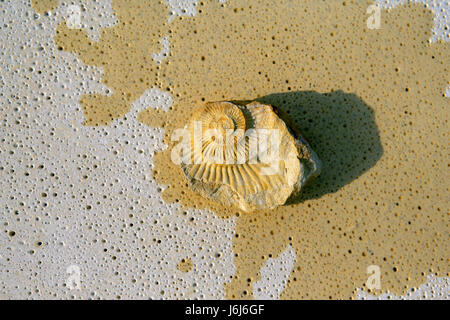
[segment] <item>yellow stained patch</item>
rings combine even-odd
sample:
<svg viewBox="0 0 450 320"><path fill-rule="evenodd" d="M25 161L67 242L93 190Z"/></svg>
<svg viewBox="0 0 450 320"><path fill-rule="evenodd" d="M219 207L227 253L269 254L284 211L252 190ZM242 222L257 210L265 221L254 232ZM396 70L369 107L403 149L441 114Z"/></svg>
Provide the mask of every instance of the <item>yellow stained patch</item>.
<svg viewBox="0 0 450 320"><path fill-rule="evenodd" d="M149 88L162 85L158 80L158 67L153 59L153 54L161 50L160 39L166 35L168 31L167 21L168 11L166 5L159 1L152 1L151 5L147 0L134 1L116 0L111 3L119 23L115 27L102 29L100 42L91 41L88 36L86 31L78 29L69 29L65 22L59 26L55 37L55 41L59 49L77 54L85 64L103 67L104 71L102 82L113 91L109 96L98 94L86 95L82 97L81 102L86 120L85 125L105 125L116 119L121 117L129 111L131 103L137 99Z"/></svg>
<svg viewBox="0 0 450 320"><path fill-rule="evenodd" d="M99 44L90 43L83 32L60 26L56 39L62 49L78 53L85 63L103 66L105 70L104 83L115 91L112 97L88 96L82 100L88 124L104 124L126 112L130 102L156 84L166 89L168 83L175 102L168 113L149 109L140 113L139 120L152 126L165 126L168 149L156 155L154 175L160 184L169 185L163 194L165 200L196 208L209 208L222 217L238 216L233 246L236 274L226 289L228 298L248 298L252 296L252 284L260 278L259 271L269 257L276 258L290 243L297 255L293 272L281 297L285 299L318 298L352 298L359 287L364 287L367 279L366 267L377 264L381 270L381 290L374 293L389 291L398 295L425 282L427 274L448 275L448 211L447 153L448 101L443 92L449 81L449 43L428 43L433 25L433 14L422 5L411 4L381 13L381 29L367 29L367 8L373 1L290 1L229 0L225 5L217 1L199 2L196 18L176 18L170 26L170 55L158 71L143 52L148 43L155 44L149 52L156 52L160 33L150 36L150 30L162 31L167 11L157 2L130 1L130 13L114 1L113 5L119 20L119 26L104 30ZM295 125L301 129L323 162L322 175L306 188L301 200L275 210L244 214L224 208L193 193L188 188L181 169L170 161L170 152L175 143L170 138L174 129L184 127L194 107L206 101L255 99L276 105L290 115ZM140 23L127 23L145 9L149 18L136 18ZM140 41L142 33L147 33L149 42ZM144 76L148 77L142 82L136 80Z"/></svg>
<svg viewBox="0 0 450 320"><path fill-rule="evenodd" d="M177 268L178 270L184 273L188 273L188 272L192 271L193 267L193 264L191 259L189 258L184 258L178 263Z"/></svg>
<svg viewBox="0 0 450 320"><path fill-rule="evenodd" d="M43 13L55 10L58 6L59 4L59 0L31 0L31 3L34 10L39 13Z"/></svg>

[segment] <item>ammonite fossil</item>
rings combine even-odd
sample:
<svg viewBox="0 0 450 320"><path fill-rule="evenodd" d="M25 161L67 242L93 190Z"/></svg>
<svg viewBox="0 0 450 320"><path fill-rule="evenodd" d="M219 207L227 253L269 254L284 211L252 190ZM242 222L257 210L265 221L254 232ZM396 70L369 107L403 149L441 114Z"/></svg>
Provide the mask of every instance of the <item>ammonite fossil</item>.
<svg viewBox="0 0 450 320"><path fill-rule="evenodd" d="M188 154L180 164L191 188L205 197L219 202L225 206L233 206L247 213L259 209L272 209L284 204L291 197L298 194L305 184L320 173L320 161L309 145L299 134L295 134L277 114L272 106L255 102L237 102L224 101L208 103L195 111L185 130L189 137Z"/></svg>

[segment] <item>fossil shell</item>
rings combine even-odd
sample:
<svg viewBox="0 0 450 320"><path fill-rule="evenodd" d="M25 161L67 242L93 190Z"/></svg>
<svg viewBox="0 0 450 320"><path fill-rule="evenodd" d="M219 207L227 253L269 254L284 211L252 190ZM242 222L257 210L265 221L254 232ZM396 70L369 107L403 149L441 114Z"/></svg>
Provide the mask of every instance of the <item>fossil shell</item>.
<svg viewBox="0 0 450 320"><path fill-rule="evenodd" d="M255 101L247 103L223 101L208 103L203 107L196 110L187 126L190 144L190 157L188 163L180 163L191 188L205 197L217 201L226 206L233 206L243 211L248 212L260 209L271 209L284 204L291 195L298 194L303 186L313 177L320 173L320 160L304 139L300 136L295 137L291 131L275 112L272 107Z"/></svg>

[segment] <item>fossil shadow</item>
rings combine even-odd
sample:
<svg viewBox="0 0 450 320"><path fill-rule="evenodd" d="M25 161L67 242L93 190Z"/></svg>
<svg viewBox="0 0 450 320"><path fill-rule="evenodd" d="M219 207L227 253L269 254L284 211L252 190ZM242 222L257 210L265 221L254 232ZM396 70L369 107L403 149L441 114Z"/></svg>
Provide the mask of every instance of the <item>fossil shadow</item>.
<svg viewBox="0 0 450 320"><path fill-rule="evenodd" d="M285 114L289 119L290 125L301 132L322 161L322 171L320 175L306 186L301 194L294 199L290 199L288 203L292 204L311 199L319 198L326 194L335 192L361 175L375 165L382 155L383 151L377 126L375 122L373 109L369 106L355 94L338 91L323 94L312 91L299 91L293 92L272 94L255 99L260 102L273 105L281 111L280 115Z"/></svg>

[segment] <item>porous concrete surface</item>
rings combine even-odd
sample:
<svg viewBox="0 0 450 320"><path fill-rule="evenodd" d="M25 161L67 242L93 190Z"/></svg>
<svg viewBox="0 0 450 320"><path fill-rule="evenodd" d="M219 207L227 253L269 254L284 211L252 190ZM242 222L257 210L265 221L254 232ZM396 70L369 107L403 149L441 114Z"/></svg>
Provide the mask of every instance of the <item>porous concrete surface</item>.
<svg viewBox="0 0 450 320"><path fill-rule="evenodd" d="M2 211L0 241L0 299L149 299L220 299L225 297L224 285L234 274L232 245L235 223L235 218L222 219L206 210L184 209L175 204L165 204L160 195L162 188L152 178L152 155L166 147L162 142L163 130L150 128L136 120L138 111L148 107L169 108L172 102L170 94L158 88L150 89L134 103L131 111L124 117L107 126L93 127L82 126L83 116L79 103L80 95L91 93L112 93L101 83L102 69L86 65L74 55L58 50L53 40L57 25L66 18L69 5L78 5L83 8L81 15L81 27L87 31L93 41L98 40L100 29L117 24L110 1L61 1L56 11L38 15L27 0L8 0L0 3L0 85L0 204ZM301 259L289 245L280 256L268 260L261 272L261 279L254 283L255 299L277 299L282 291L296 259ZM387 293L375 297L359 289L356 297L360 299L414 299L449 298L449 279L429 275L427 283L401 297ZM449 40L448 17L449 1L422 1L434 9L435 25L431 41ZM197 0L165 0L171 11L168 21L179 15L195 16ZM168 38L162 38L162 51L152 53L156 64L167 58L170 48ZM189 273L178 270L176 265L186 257L192 258L193 268ZM382 8L390 8L406 1L388 1L376 1Z"/></svg>

